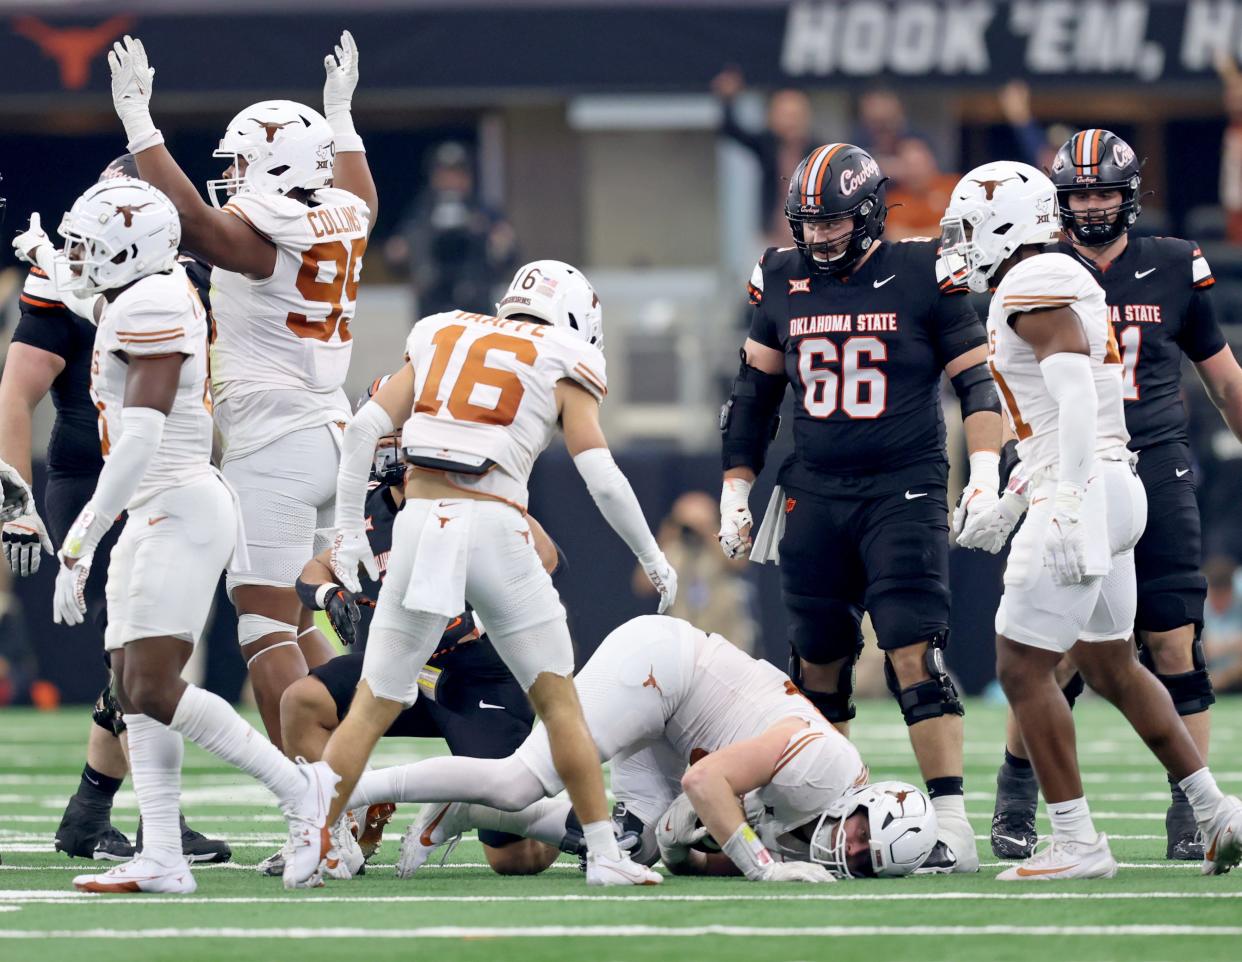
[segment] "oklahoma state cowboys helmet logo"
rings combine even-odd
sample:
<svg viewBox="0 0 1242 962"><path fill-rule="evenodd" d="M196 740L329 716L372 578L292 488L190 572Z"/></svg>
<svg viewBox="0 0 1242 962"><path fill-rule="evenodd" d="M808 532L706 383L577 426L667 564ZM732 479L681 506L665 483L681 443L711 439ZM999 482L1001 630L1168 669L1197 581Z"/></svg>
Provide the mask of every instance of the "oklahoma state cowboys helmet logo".
<svg viewBox="0 0 1242 962"><path fill-rule="evenodd" d="M133 217L136 212L153 205L153 201L137 205L114 205L115 212L123 217L125 227L133 227Z"/></svg>
<svg viewBox="0 0 1242 962"><path fill-rule="evenodd" d="M288 121L279 123L267 122L254 118L248 118L264 129L267 143L273 143L277 132L284 127L293 124L295 121Z"/></svg>
<svg viewBox="0 0 1242 962"><path fill-rule="evenodd" d="M1015 177L1009 177L999 180L989 180L983 181L971 179L971 182L979 185L984 189L986 199L992 201L996 189L1003 183L1018 179Z"/></svg>

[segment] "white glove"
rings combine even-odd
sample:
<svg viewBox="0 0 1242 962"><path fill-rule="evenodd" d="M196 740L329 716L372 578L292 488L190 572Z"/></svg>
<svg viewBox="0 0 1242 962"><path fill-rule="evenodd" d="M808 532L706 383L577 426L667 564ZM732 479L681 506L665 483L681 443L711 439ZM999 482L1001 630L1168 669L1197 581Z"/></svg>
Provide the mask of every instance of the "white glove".
<svg viewBox="0 0 1242 962"><path fill-rule="evenodd" d="M723 483L720 502L721 526L718 537L725 555L730 558L746 557L752 546L751 533L753 521L748 502L752 483L741 478L726 478Z"/></svg>
<svg viewBox="0 0 1242 962"><path fill-rule="evenodd" d="M670 867L688 862L691 846L707 836L707 828L698 823L698 818L688 797L682 792L659 818L656 831L656 838L662 860Z"/></svg>
<svg viewBox="0 0 1242 962"><path fill-rule="evenodd" d="M49 252L54 249L48 236L41 227L40 215L36 212L30 215L29 225L26 230L19 233L14 237L12 244L15 255L19 260L38 266L43 267L36 255L38 249L43 246Z"/></svg>
<svg viewBox="0 0 1242 962"><path fill-rule="evenodd" d="M352 97L359 81L359 59L357 45L348 30L342 32L339 44L335 47L334 54L327 55L323 61L326 75L323 96L324 114L334 134L334 141L337 151L363 151L362 142L356 131L352 118Z"/></svg>
<svg viewBox="0 0 1242 962"><path fill-rule="evenodd" d="M835 877L824 867L816 863L792 861L793 862L775 862L767 867L760 881L765 882L783 882L826 883L836 881Z"/></svg>
<svg viewBox="0 0 1242 962"><path fill-rule="evenodd" d="M1010 535L1026 511L1029 503L1029 483L1014 473L1001 498L991 510L975 519L974 512L955 543L964 548L981 550L994 554L999 553L1007 542Z"/></svg>
<svg viewBox="0 0 1242 962"><path fill-rule="evenodd" d="M35 574L40 566L42 551L53 554L54 548L42 521L36 512L32 510L4 524L0 538L2 540L5 559L14 575L24 577Z"/></svg>
<svg viewBox="0 0 1242 962"><path fill-rule="evenodd" d="M676 572L671 566L663 552L658 551L653 555L641 555L637 559L653 587L660 593L660 602L657 614L665 614L674 603L676 598L678 583Z"/></svg>
<svg viewBox="0 0 1242 962"><path fill-rule="evenodd" d="M12 521L23 515L34 513L35 507L32 492L26 481L16 469L0 459L0 491L2 491L2 502L0 502L0 522Z"/></svg>
<svg viewBox="0 0 1242 962"><path fill-rule="evenodd" d="M86 606L84 593L94 554L89 554L76 559L72 568L64 564L65 558L61 556L61 563L56 579L53 603L53 615L55 623L73 626L80 624L85 620Z"/></svg>
<svg viewBox="0 0 1242 962"><path fill-rule="evenodd" d="M330 566L337 581L348 590L356 594L361 591L358 571L360 564L372 580L379 580L379 569L364 530L359 529L346 531L338 529L333 539L330 556Z"/></svg>
<svg viewBox="0 0 1242 962"><path fill-rule="evenodd" d="M1086 554L1085 535L1080 522L1082 502L1085 490L1082 486L1063 482L1058 487L1044 545L1044 565L1051 570L1053 579L1058 585L1067 586L1080 583L1085 578Z"/></svg>
<svg viewBox="0 0 1242 962"><path fill-rule="evenodd" d="M126 35L122 41L113 44L113 50L107 55L111 74L111 86L114 108L124 127L128 140L128 148L131 153L137 153L163 142L162 135L154 126L149 107L153 86L154 69L150 67L142 42Z"/></svg>
<svg viewBox="0 0 1242 962"><path fill-rule="evenodd" d="M965 534L969 535L998 504L999 474L999 453L983 451L970 455L970 472L969 479L955 508L952 519L952 532L955 536Z"/></svg>

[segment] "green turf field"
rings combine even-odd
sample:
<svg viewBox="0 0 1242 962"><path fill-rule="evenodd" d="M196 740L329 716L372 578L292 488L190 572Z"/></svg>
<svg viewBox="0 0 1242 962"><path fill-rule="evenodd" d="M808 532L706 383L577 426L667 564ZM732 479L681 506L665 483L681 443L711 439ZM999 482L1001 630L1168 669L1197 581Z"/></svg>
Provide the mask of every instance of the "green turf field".
<svg viewBox="0 0 1242 962"><path fill-rule="evenodd" d="M279 879L260 878L251 867L279 845L284 822L259 788L194 747L187 745L183 807L196 827L233 843L235 864L195 870L199 888L192 897L76 895L69 880L92 865L52 853L51 839L66 798L76 787L89 716L83 709L50 714L4 710L0 719L0 960L219 960L406 959L424 955L440 960L688 960L775 962L802 960L902 959L913 962L1031 959L1056 961L1242 960L1242 871L1223 878L1201 878L1197 866L1162 862L1165 777L1118 715L1097 701L1083 701L1076 713L1088 794L1098 826L1109 834L1123 870L1114 881L1004 885L991 881L998 870L986 842L994 771L1001 744L1004 716L999 708L971 703L967 717L967 806L979 837L985 868L979 876L840 883L830 886L758 885L742 881L669 879L658 890L590 890L567 858L535 878L498 878L483 867L479 844L468 837L445 868L427 868L409 883L397 880L391 868L399 835L414 812L398 810L384 846L365 877L310 892L285 893ZM905 731L891 703L865 703L854 732L874 776L915 779ZM1212 761L1226 790L1242 792L1242 700L1217 705ZM377 760L381 764L441 751L436 743L386 741ZM132 837L137 816L134 796L122 789L113 821Z"/></svg>

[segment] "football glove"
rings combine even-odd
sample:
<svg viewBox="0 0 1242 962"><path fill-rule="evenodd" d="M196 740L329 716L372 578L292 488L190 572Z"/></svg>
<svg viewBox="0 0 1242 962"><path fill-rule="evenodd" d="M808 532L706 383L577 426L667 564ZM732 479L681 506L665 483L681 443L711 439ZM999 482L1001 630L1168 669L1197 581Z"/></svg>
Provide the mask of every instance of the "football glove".
<svg viewBox="0 0 1242 962"><path fill-rule="evenodd" d="M836 881L835 877L822 865L806 862L793 861L789 862L775 862L767 867L759 881L768 882L827 883Z"/></svg>
<svg viewBox="0 0 1242 962"><path fill-rule="evenodd" d="M661 857L667 867L671 867L685 863L690 857L691 846L708 835L707 828L698 823L698 818L688 797L682 792L659 818L656 831L656 838Z"/></svg>
<svg viewBox="0 0 1242 962"><path fill-rule="evenodd" d="M723 483L720 502L721 526L718 536L722 549L727 557L733 558L745 557L750 550L753 521L748 502L752 483L741 478L726 478Z"/></svg>
<svg viewBox="0 0 1242 962"><path fill-rule="evenodd" d="M111 75L111 90L115 110L125 129L130 152L137 153L164 141L152 120L149 107L153 86L154 69L150 67L142 42L127 35L122 41L114 43L108 58Z"/></svg>
<svg viewBox="0 0 1242 962"><path fill-rule="evenodd" d="M58 556L61 561L54 588L53 609L54 623L72 626L80 624L85 620L86 609L85 589L94 555L88 555L75 559L66 559L62 553ZM65 560L75 560L72 569L65 564Z"/></svg>
<svg viewBox="0 0 1242 962"><path fill-rule="evenodd" d="M1003 495L991 510L981 515L972 512L963 530L956 538L956 543L963 548L982 550L994 554L999 553L1007 542L1010 535L1027 509L1029 502L1029 483L1015 473L1011 475L1010 480Z"/></svg>
<svg viewBox="0 0 1242 962"><path fill-rule="evenodd" d="M323 95L325 116L329 116L338 110L350 111L353 95L359 81L358 50L350 31L342 31L339 44L335 45L334 54L327 55L324 59L324 65L326 76Z"/></svg>
<svg viewBox="0 0 1242 962"><path fill-rule="evenodd" d="M955 536L972 533L995 508L998 502L999 476L999 456L996 452L975 452L970 457L970 476L954 510L952 521L952 532Z"/></svg>
<svg viewBox="0 0 1242 962"><path fill-rule="evenodd" d="M5 559L14 576L23 577L35 574L39 568L43 551L53 555L54 548L43 523L38 514L32 510L4 524L0 536L2 540Z"/></svg>
<svg viewBox="0 0 1242 962"><path fill-rule="evenodd" d="M34 513L35 508L32 493L29 485L17 470L0 459L0 488L3 498L0 508L0 522L12 521L23 515Z"/></svg>
<svg viewBox="0 0 1242 962"><path fill-rule="evenodd" d="M360 565L372 580L378 580L379 569L364 530L337 530L333 539L330 555L330 566L337 581L348 590L356 595L362 592L358 574Z"/></svg>
<svg viewBox="0 0 1242 962"><path fill-rule="evenodd" d="M50 251L54 249L48 236L41 226L40 214L33 212L30 216L28 228L17 234L12 241L15 256L20 260L33 265L40 266L36 253L41 246Z"/></svg>
<svg viewBox="0 0 1242 962"><path fill-rule="evenodd" d="M360 619L360 611L354 595L343 587L337 586L327 595L324 608L333 627L342 643L351 647L356 642L356 627Z"/></svg>
<svg viewBox="0 0 1242 962"><path fill-rule="evenodd" d="M676 598L678 583L677 574L663 553L658 551L653 555L640 555L638 560L651 584L660 593L659 614L665 614L674 603Z"/></svg>
<svg viewBox="0 0 1242 962"><path fill-rule="evenodd" d="M1081 524L1081 507L1085 489L1077 484L1062 483L1058 487L1044 543L1044 563L1051 571L1054 582L1063 587L1080 583L1085 578L1086 554L1085 534Z"/></svg>

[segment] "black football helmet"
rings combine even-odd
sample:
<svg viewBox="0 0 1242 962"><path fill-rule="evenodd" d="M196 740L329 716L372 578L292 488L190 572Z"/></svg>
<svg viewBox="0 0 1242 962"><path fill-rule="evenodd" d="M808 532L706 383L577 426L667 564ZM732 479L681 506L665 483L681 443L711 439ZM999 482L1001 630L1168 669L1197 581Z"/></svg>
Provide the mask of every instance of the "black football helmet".
<svg viewBox="0 0 1242 962"><path fill-rule="evenodd" d="M125 153L111 161L103 170L97 180L102 181L122 177L142 179L139 174L135 157L132 153Z"/></svg>
<svg viewBox="0 0 1242 962"><path fill-rule="evenodd" d="M790 179L785 211L795 243L810 268L819 273L839 274L849 271L882 234L888 209L885 205L887 179L876 162L865 150L850 144L834 143L818 147L802 160ZM807 244L803 226L809 222L837 220L852 216L854 225L845 250L833 258L829 244Z"/></svg>
<svg viewBox="0 0 1242 962"><path fill-rule="evenodd" d="M1076 242L1084 246L1095 247L1109 244L1135 223L1140 212L1141 162L1127 143L1111 131L1094 128L1080 131L1072 136L1056 154L1050 175L1056 187L1062 226ZM1077 217L1070 207L1069 196L1073 191L1118 190L1122 198L1120 206L1096 212L1091 218Z"/></svg>

